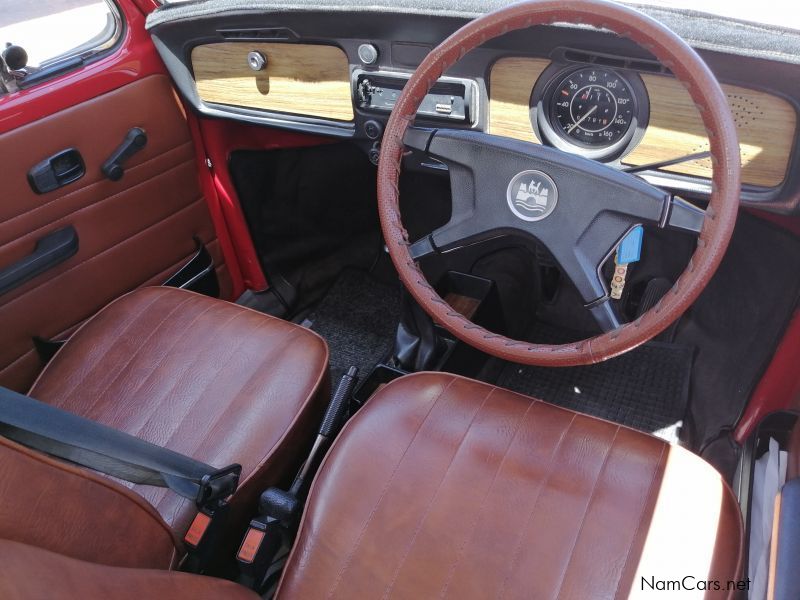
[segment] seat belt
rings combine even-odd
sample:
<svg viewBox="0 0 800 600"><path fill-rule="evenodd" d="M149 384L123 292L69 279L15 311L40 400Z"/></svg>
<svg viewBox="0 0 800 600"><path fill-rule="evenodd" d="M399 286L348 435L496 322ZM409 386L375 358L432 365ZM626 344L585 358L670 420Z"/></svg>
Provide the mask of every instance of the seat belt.
<svg viewBox="0 0 800 600"><path fill-rule="evenodd" d="M194 570L201 569L211 550L212 527L218 532L227 509L226 499L236 491L242 467L235 463L219 470L204 463L115 429L52 406L0 386L0 435L25 446L62 459L129 482L168 488L183 497L193 500L198 507L199 513L186 535L185 540Z"/></svg>

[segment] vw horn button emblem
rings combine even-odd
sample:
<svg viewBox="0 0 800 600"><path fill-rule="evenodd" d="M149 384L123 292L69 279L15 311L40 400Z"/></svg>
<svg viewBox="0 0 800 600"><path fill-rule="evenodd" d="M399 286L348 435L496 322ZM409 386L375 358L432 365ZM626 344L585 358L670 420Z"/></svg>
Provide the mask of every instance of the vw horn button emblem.
<svg viewBox="0 0 800 600"><path fill-rule="evenodd" d="M507 202L512 212L520 219L531 222L542 220L551 214L557 205L558 191L555 183L551 177L539 170L527 170L517 174L511 181L507 189Z"/></svg>

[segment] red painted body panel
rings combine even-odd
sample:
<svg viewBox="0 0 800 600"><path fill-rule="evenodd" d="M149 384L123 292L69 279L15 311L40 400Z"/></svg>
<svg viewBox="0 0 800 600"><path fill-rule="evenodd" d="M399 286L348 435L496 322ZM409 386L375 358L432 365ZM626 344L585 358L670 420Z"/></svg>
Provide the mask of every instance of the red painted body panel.
<svg viewBox="0 0 800 600"><path fill-rule="evenodd" d="M800 309L794 315L767 369L752 395L734 433L734 440L741 445L749 436L761 420L769 413L789 408L800 409Z"/></svg>
<svg viewBox="0 0 800 600"><path fill-rule="evenodd" d="M128 2L119 2L126 24L126 29L117 48L108 55L83 67L29 89L16 92L0 98L0 134L56 113L123 86L151 74L167 72L144 28L145 17L136 6Z"/></svg>
<svg viewBox="0 0 800 600"><path fill-rule="evenodd" d="M237 122L200 118L199 129L206 155L212 162L211 174L215 188L217 201L232 242L244 285L248 289L259 291L266 289L268 285L262 270L228 167L231 152L238 150L264 150L293 147L310 146L333 142L329 138L283 131L242 124Z"/></svg>
<svg viewBox="0 0 800 600"><path fill-rule="evenodd" d="M131 0L141 11L145 16L160 6L159 0Z"/></svg>
<svg viewBox="0 0 800 600"><path fill-rule="evenodd" d="M187 112L188 120L195 147L195 153L200 181L203 194L206 199L211 217L220 242L222 252L229 270L232 284L232 299L238 298L250 284L244 281L242 271L242 262L234 248L242 235L231 236L232 229L227 225L223 209L223 202L218 193L218 189L207 163L207 155L197 117L192 112ZM246 238L251 245L249 233L245 230Z"/></svg>
<svg viewBox="0 0 800 600"><path fill-rule="evenodd" d="M793 216L781 215L753 209L748 209L748 212L781 228L799 237L800 237L800 218Z"/></svg>
<svg viewBox="0 0 800 600"><path fill-rule="evenodd" d="M106 56L86 66L29 89L16 92L0 98L0 134L18 128L92 99L147 76L155 74L168 74L145 28L145 18L140 7L146 0L120 0L118 4L124 17L125 30L117 48ZM198 169L222 251L232 279L234 299L244 291L242 272L215 190L215 186L210 182L206 165L206 155L195 117L188 113L189 122L197 149ZM244 234L249 244L249 236L245 228Z"/></svg>

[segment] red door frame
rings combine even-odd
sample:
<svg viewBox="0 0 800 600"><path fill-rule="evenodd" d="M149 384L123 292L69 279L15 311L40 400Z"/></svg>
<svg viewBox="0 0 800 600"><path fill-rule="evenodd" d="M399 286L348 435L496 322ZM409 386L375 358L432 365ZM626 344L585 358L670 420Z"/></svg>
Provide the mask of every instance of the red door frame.
<svg viewBox="0 0 800 600"><path fill-rule="evenodd" d="M145 16L142 9L155 8L154 0L116 0L124 21L123 37L109 54L80 68L28 89L18 91L0 98L0 134L13 130L82 103L151 75L168 74L145 28ZM206 154L194 114L184 108L197 150L198 169L211 216L232 281L233 299L241 295L247 285L260 289L266 286L262 274L259 281L253 262L246 263L250 276L246 284L242 274L241 262L229 232L235 229L226 223L221 202L207 176ZM243 236L238 230L236 247L246 256L247 245L253 247L245 228Z"/></svg>

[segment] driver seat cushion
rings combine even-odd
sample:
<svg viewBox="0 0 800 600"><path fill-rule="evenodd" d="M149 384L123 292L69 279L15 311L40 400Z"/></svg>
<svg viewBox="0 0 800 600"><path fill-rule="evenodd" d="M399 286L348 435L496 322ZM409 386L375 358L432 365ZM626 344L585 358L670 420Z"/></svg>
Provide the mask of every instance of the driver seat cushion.
<svg viewBox="0 0 800 600"><path fill-rule="evenodd" d="M302 327L240 306L173 287L143 288L117 299L83 325L56 354L30 390L29 396L220 468L236 462L243 466L241 485L231 502L232 516L247 520L246 511L254 511L259 493L292 474L305 453L327 398L327 344L318 335ZM181 538L196 513L194 503L166 489L123 483L148 500Z"/></svg>
<svg viewBox="0 0 800 600"><path fill-rule="evenodd" d="M698 580L736 580L741 572L743 539L740 511L731 490L714 469L696 455L651 436L618 425L564 409L490 385L447 374L422 373L399 378L378 391L344 428L325 460L312 487L309 502L277 595L280 600L319 598L626 598L644 594L641 578L672 581L691 574Z"/></svg>

